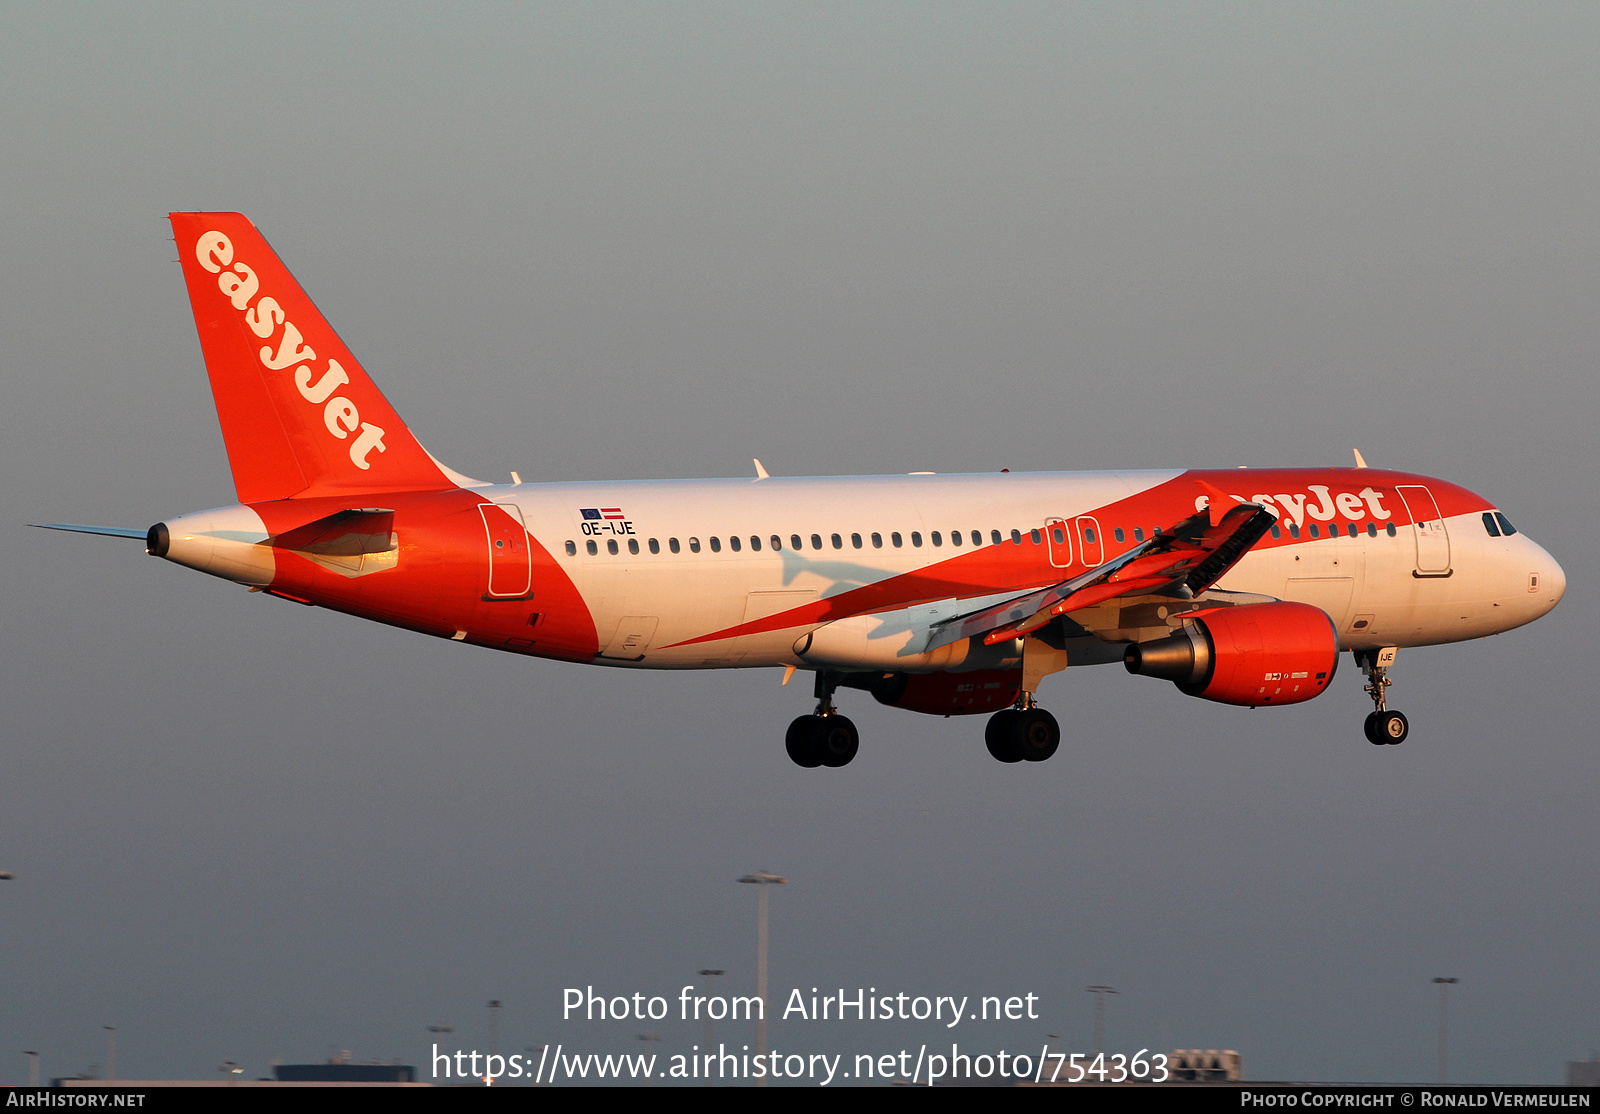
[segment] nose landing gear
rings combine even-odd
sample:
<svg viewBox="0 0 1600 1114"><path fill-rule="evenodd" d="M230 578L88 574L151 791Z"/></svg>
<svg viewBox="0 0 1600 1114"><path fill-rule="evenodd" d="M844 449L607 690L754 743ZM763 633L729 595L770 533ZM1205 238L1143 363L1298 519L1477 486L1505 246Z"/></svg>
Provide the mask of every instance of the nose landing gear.
<svg viewBox="0 0 1600 1114"><path fill-rule="evenodd" d="M1386 708L1386 690L1392 683L1387 674L1397 651L1391 647L1377 650L1356 650L1354 654L1357 665L1367 675L1369 682L1364 688L1374 702L1375 710L1367 716L1364 725L1364 732L1368 740L1375 745L1397 745L1405 741L1409 732L1409 722L1403 713Z"/></svg>

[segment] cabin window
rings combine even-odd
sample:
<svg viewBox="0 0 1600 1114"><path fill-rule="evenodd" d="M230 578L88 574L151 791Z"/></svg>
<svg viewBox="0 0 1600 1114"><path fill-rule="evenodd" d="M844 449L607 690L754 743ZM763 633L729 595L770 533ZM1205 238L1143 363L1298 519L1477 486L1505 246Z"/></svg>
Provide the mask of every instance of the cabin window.
<svg viewBox="0 0 1600 1114"><path fill-rule="evenodd" d="M875 549L881 549L883 545L882 534L874 532L871 537L872 544Z"/></svg>
<svg viewBox="0 0 1600 1114"><path fill-rule="evenodd" d="M1280 539L1282 535L1280 526L1276 525L1273 525L1270 530L1271 536L1275 539Z"/></svg>
<svg viewBox="0 0 1600 1114"><path fill-rule="evenodd" d="M714 536L709 539L709 548L713 553L720 552L721 548L721 543L720 538Z"/></svg>
<svg viewBox="0 0 1600 1114"><path fill-rule="evenodd" d="M999 530L991 530L991 544L998 545L1002 544L1002 536Z"/></svg>
<svg viewBox="0 0 1600 1114"><path fill-rule="evenodd" d="M670 538L668 543L670 551L674 554L678 554L680 551L680 544L677 538Z"/></svg>
<svg viewBox="0 0 1600 1114"><path fill-rule="evenodd" d="M565 549L568 556L575 556L577 552L576 543L569 539L565 544Z"/></svg>
<svg viewBox="0 0 1600 1114"><path fill-rule="evenodd" d="M902 535L898 532L892 532L890 537L891 543L894 547L899 548L903 546L903 540Z"/></svg>
<svg viewBox="0 0 1600 1114"><path fill-rule="evenodd" d="M1316 523L1309 526L1309 536L1312 538L1320 538L1320 533L1319 527Z"/></svg>
<svg viewBox="0 0 1600 1114"><path fill-rule="evenodd" d="M942 534L938 531L933 531L930 536L931 542L934 547L942 547Z"/></svg>
<svg viewBox="0 0 1600 1114"><path fill-rule="evenodd" d="M1014 545L1021 545L1022 543L1021 535L1019 530L1013 529L1011 532L1011 540Z"/></svg>
<svg viewBox="0 0 1600 1114"><path fill-rule="evenodd" d="M840 535L836 533L831 535L831 541L832 547L836 550L843 549L843 543Z"/></svg>
<svg viewBox="0 0 1600 1114"><path fill-rule="evenodd" d="M592 540L588 540L586 543L586 548L588 555L596 555L598 551L596 541Z"/></svg>
<svg viewBox="0 0 1600 1114"><path fill-rule="evenodd" d="M660 544L658 540L659 539L651 538L648 543L650 552L653 554L660 554Z"/></svg>
<svg viewBox="0 0 1600 1114"><path fill-rule="evenodd" d="M1368 521L1366 531L1369 537L1377 537L1377 528L1376 523Z"/></svg>
<svg viewBox="0 0 1600 1114"><path fill-rule="evenodd" d="M782 542L781 537L777 535L773 535L770 539L771 547L775 552L782 550Z"/></svg>
<svg viewBox="0 0 1600 1114"><path fill-rule="evenodd" d="M803 548L802 543L802 538L798 535L791 535L790 543L792 549L799 551Z"/></svg>
<svg viewBox="0 0 1600 1114"><path fill-rule="evenodd" d="M617 541L613 539L607 542L607 550L610 555L616 555L619 553L619 549Z"/></svg>
<svg viewBox="0 0 1600 1114"><path fill-rule="evenodd" d="M960 530L951 531L950 537L952 545L958 547L962 545L963 541Z"/></svg>
<svg viewBox="0 0 1600 1114"><path fill-rule="evenodd" d="M1063 530L1059 527L1052 527L1051 532L1052 538L1055 544L1060 545L1065 543L1065 535Z"/></svg>
<svg viewBox="0 0 1600 1114"><path fill-rule="evenodd" d="M856 549L861 549L863 544L862 536L858 533L853 533L851 536L852 547Z"/></svg>
<svg viewBox="0 0 1600 1114"><path fill-rule="evenodd" d="M982 545L982 536L980 531L976 530L972 530L970 535L972 544L974 547L978 547Z"/></svg>
<svg viewBox="0 0 1600 1114"><path fill-rule="evenodd" d="M628 541L628 548L631 555L638 555L640 551L639 545L637 539L631 537Z"/></svg>
<svg viewBox="0 0 1600 1114"><path fill-rule="evenodd" d="M1117 527L1114 531L1114 537L1117 542L1121 543L1125 542L1125 533L1122 527Z"/></svg>
<svg viewBox="0 0 1600 1114"><path fill-rule="evenodd" d="M912 532L911 536L911 540L913 547L921 547L922 543L922 535L918 532Z"/></svg>
<svg viewBox="0 0 1600 1114"><path fill-rule="evenodd" d="M819 534L811 534L811 545L814 550L818 550L822 549L822 540Z"/></svg>
<svg viewBox="0 0 1600 1114"><path fill-rule="evenodd" d="M1042 538L1040 531L1037 529L1031 529L1030 534L1032 543L1036 545L1041 544ZM1093 542L1092 531L1085 531L1089 541Z"/></svg>
<svg viewBox="0 0 1600 1114"><path fill-rule="evenodd" d="M1292 539L1299 539L1301 529L1298 523L1292 523L1289 527L1289 532Z"/></svg>
<svg viewBox="0 0 1600 1114"><path fill-rule="evenodd" d="M750 545L752 552L757 552L761 550L761 539L757 536L751 536L750 541Z"/></svg>
<svg viewBox="0 0 1600 1114"><path fill-rule="evenodd" d="M729 543L730 549L734 552L740 552L742 549L741 539L737 536L730 536Z"/></svg>
<svg viewBox="0 0 1600 1114"><path fill-rule="evenodd" d="M1515 535L1517 531L1512 525L1504 514L1497 511L1495 514L1496 519L1501 528L1504 535L1509 536Z"/></svg>
<svg viewBox="0 0 1600 1114"><path fill-rule="evenodd" d="M1391 522L1386 524L1385 528L1388 535L1392 537L1396 536L1397 532L1395 523Z"/></svg>
<svg viewBox="0 0 1600 1114"><path fill-rule="evenodd" d="M1137 542L1144 540L1144 532L1142 528L1135 528L1134 533L1134 540Z"/></svg>

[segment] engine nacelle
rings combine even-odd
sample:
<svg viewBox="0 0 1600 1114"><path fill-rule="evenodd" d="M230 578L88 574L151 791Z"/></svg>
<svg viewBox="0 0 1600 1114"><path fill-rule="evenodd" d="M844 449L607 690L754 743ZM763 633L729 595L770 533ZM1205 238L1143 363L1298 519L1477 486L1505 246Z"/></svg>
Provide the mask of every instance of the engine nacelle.
<svg viewBox="0 0 1600 1114"><path fill-rule="evenodd" d="M1328 614L1315 607L1290 601L1201 610L1185 616L1186 625L1168 638L1128 646L1124 659L1128 672L1172 680L1184 694L1228 704L1247 706L1301 703L1323 693L1337 669L1338 635Z"/></svg>
<svg viewBox="0 0 1600 1114"><path fill-rule="evenodd" d="M977 670L959 673L939 672L915 674L883 672L848 674L840 681L844 686L868 690L881 704L922 713L945 716L989 713L1010 707L1019 695L1022 678L1021 668L1007 670Z"/></svg>

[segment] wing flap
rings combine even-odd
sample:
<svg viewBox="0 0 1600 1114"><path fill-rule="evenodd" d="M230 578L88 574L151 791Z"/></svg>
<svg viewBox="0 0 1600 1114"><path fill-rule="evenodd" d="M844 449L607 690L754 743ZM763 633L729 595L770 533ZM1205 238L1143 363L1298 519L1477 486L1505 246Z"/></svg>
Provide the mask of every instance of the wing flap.
<svg viewBox="0 0 1600 1114"><path fill-rule="evenodd" d="M1238 562L1278 519L1274 512L1260 504L1239 502L1225 509L1214 487L1200 485L1211 500L1210 506L1114 559L1069 580L1035 589L1012 599L936 624L930 632L927 650L983 634L986 646L1025 635L1064 614L1083 610L1122 596L1165 595L1187 600L1206 590Z"/></svg>

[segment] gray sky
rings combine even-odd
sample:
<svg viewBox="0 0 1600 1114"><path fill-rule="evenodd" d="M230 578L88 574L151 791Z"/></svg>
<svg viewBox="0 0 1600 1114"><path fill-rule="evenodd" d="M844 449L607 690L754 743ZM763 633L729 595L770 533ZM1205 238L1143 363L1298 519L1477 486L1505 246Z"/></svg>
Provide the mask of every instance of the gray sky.
<svg viewBox="0 0 1600 1114"><path fill-rule="evenodd" d="M733 878L764 866L793 880L773 897L773 986L1041 996L1040 1021L947 1034L928 1025L773 1025L773 1044L798 1051L883 1052L958 1039L965 1048L1090 1046L1088 983L1110 983L1109 1047L1238 1047L1253 1078L1428 1080L1434 1075L1435 975L1453 975L1452 1076L1463 1081L1548 1082L1600 1041L1593 685L1595 511L1600 10L1591 5L705 5L476 7L5 5L0 50L0 299L6 744L0 791L0 992L0 1082L25 1083L29 1047L58 1075L103 1058L101 1025L119 1025L122 1075L209 1077L226 1056L255 1073L338 1049L426 1064L427 1024L445 1019L461 1047L488 1047L485 1000L503 999L502 1045L632 1052L640 1024L561 1022L562 987L671 994L707 965L752 992L754 896ZM811 700L771 670L659 676L540 662L461 647L274 600L144 557L137 543L25 530L28 521L136 526L234 499L165 212L237 208L254 220L424 442L451 466L483 478L572 479L747 475L755 455L775 474L1342 464L1358 445L1371 463L1450 478L1492 499L1566 567L1568 598L1538 625L1486 641L1401 653L1392 700L1413 722L1404 748L1372 748L1359 731L1369 705L1351 668L1314 704L1252 713L1213 706L1109 666L1052 677L1040 694L1064 725L1062 750L1044 767L1001 767L982 749L982 718L930 720L845 695L864 744L847 771L799 771L782 754L782 730ZM687 1052L699 1026L659 1024L661 1053Z"/></svg>

